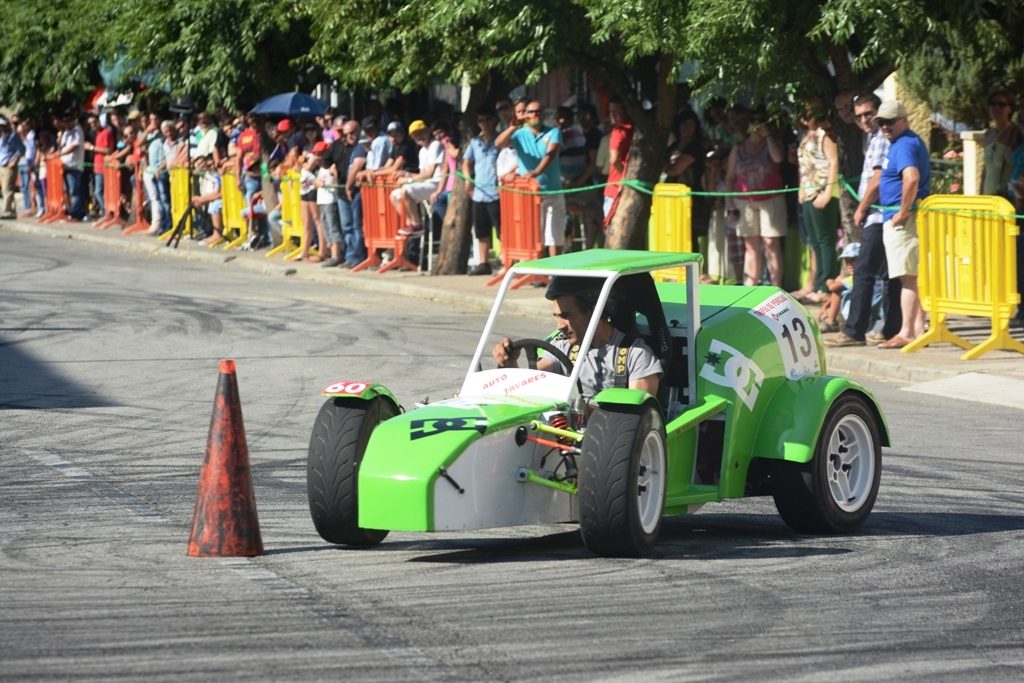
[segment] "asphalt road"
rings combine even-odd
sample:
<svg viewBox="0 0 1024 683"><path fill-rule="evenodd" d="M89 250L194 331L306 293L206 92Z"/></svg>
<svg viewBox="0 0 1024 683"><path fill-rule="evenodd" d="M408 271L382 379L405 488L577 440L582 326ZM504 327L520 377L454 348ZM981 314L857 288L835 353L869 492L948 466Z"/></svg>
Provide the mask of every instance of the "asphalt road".
<svg viewBox="0 0 1024 683"><path fill-rule="evenodd" d="M460 381L483 317L447 306L163 258L113 252L86 244L0 232L0 679L157 680L739 680L1019 680L1024 666L1024 469L1020 468L1022 410L908 392L898 384L870 382L886 411L897 443L885 453L881 493L863 534L843 538L791 534L766 498L708 506L694 516L668 520L655 555L639 561L591 557L572 527L534 527L455 534L393 534L375 551L339 550L320 541L309 519L305 497L305 453L321 387L340 377L378 378L407 402L451 393ZM189 559L185 551L221 357L235 357L266 556L249 560ZM541 323L514 319L506 332L534 337Z"/></svg>

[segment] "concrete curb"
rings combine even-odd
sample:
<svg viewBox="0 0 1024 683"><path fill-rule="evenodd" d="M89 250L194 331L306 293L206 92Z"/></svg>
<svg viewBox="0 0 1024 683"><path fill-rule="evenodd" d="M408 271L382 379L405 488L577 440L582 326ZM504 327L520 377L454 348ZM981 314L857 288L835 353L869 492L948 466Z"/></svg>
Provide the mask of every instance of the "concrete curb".
<svg viewBox="0 0 1024 683"><path fill-rule="evenodd" d="M177 248L170 248L161 243L154 243L152 236L141 235L124 237L115 230L89 232L90 223L78 224L74 227L58 224L41 225L22 221L2 221L0 230L58 239L69 239L147 255L235 267L265 275L293 277L300 280L441 302L488 312L493 304L495 288L482 291L478 294L443 288L442 282L430 282L437 279L421 273L398 272L379 277L371 272L355 274L339 269L325 270L303 267L299 264L266 259L264 253L230 252L207 249L186 240ZM547 310L536 303L544 299L541 293L530 297L524 292L517 298L510 298L506 303L508 312L517 316L544 319L549 317Z"/></svg>
<svg viewBox="0 0 1024 683"><path fill-rule="evenodd" d="M958 370L935 367L921 367L894 360L870 358L864 355L876 351L869 349L859 348L859 352L826 348L827 370L830 374L838 374L853 378L866 377L900 382L915 383L951 378L961 374Z"/></svg>
<svg viewBox="0 0 1024 683"><path fill-rule="evenodd" d="M124 237L116 231L103 232L92 229L89 223L72 226L58 224L42 225L21 221L2 221L0 230L59 239L71 239L137 253L233 267L269 276L282 276L370 292L383 292L395 295L434 301L483 312L490 311L496 288L482 289L478 280L474 282L475 291L465 291L465 286L457 279L468 276L447 276L433 277L419 273L389 273L383 276L367 272L355 274L339 269L324 270L299 264L266 259L263 253L211 250L184 240L179 248L169 248L145 235ZM916 352L913 357L893 351L883 351L866 347L826 348L827 368L829 373L911 383L946 379L970 372L988 372L992 374L1024 377L1024 363L1014 355L1011 363L999 358L994 363L958 361L960 351L931 348ZM549 321L549 313L540 290L521 290L510 294L503 309L511 315Z"/></svg>

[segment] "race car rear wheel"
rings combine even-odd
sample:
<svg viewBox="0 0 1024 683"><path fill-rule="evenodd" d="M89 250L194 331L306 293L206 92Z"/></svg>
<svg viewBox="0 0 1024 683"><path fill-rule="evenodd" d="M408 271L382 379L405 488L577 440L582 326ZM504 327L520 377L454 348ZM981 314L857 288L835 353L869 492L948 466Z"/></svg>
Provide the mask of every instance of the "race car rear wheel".
<svg viewBox="0 0 1024 683"><path fill-rule="evenodd" d="M811 462L804 464L779 462L772 477L776 480L773 494L777 508L785 523L795 530L807 533L846 533L854 531L862 525L872 509L878 492L881 470L881 438L876 416L864 399L856 394L847 394L837 399L827 415Z"/></svg>
<svg viewBox="0 0 1024 683"><path fill-rule="evenodd" d="M598 408L589 417L578 460L579 472L578 491L581 535L586 546L598 555L635 557L646 554L656 542L660 528L665 498L667 475L666 443L663 420L657 410L648 405L638 408L628 407Z"/></svg>
<svg viewBox="0 0 1024 683"><path fill-rule="evenodd" d="M358 525L358 469L371 434L378 424L396 415L398 411L393 402L383 397L376 397L368 401L335 397L327 400L319 411L311 437L307 463L307 495L311 514L315 527L323 539L332 543L357 546L370 546L378 544L388 535L387 531L362 529Z"/></svg>

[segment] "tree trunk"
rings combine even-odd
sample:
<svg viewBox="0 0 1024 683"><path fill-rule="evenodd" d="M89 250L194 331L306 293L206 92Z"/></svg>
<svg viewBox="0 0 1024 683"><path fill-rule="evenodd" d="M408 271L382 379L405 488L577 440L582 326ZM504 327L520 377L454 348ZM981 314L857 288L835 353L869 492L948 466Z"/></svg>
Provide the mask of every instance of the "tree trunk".
<svg viewBox="0 0 1024 683"><path fill-rule="evenodd" d="M472 241L472 213L471 196L462 178L457 175L453 187L443 223L438 258L435 260L431 275L465 274L467 270L467 263ZM460 157L457 163L457 172L461 172L462 156L475 130L476 110L486 99L492 89L493 82L484 81L471 85L469 100L461 121L462 141L460 149Z"/></svg>
<svg viewBox="0 0 1024 683"><path fill-rule="evenodd" d="M443 224L438 257L435 261L431 275L466 274L467 264L471 244L472 224L471 197L464 182L461 177L457 177L453 186Z"/></svg>
<svg viewBox="0 0 1024 683"><path fill-rule="evenodd" d="M837 115L832 123L835 131L840 165L840 220L845 242L856 242L860 241L860 227L855 224L853 217L858 201L849 193L848 185L857 190L864 159L864 134L859 127L845 122Z"/></svg>
<svg viewBox="0 0 1024 683"><path fill-rule="evenodd" d="M830 45L828 49L836 74L833 80L833 85L836 98L832 101L838 105L839 95L850 94L848 110L844 112L834 111L832 126L839 154L840 190L839 208L840 214L840 223L845 243L858 242L860 238L860 227L855 224L854 217L857 201L850 193L847 186L852 186L856 191L864 160L864 134L853 118L854 99L864 86L857 79L847 52L842 46Z"/></svg>
<svg viewBox="0 0 1024 683"><path fill-rule="evenodd" d="M645 111L635 96L624 101L634 125L634 135L625 178L641 181L651 189L659 180L665 159L668 136L676 111L677 84L669 81L673 74L673 59L663 54L656 64L651 65L657 85L657 99L654 111ZM642 192L623 185L617 207L606 234L606 247L621 249L646 249L648 245L648 227L652 202L650 192Z"/></svg>

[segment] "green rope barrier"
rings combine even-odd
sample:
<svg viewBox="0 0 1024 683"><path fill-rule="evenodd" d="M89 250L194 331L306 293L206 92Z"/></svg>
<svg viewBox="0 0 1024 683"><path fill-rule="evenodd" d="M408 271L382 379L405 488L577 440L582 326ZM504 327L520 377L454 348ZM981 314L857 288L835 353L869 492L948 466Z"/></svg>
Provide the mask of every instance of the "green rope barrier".
<svg viewBox="0 0 1024 683"><path fill-rule="evenodd" d="M658 195L667 198L704 197L738 197L799 192L799 187L785 187L777 189L739 192L699 191L694 190L678 193L665 193ZM473 183L476 187L486 190L500 190L515 194L547 196L561 194L571 194L604 189L609 183L594 184L576 188L532 191L497 185L478 185ZM945 209L926 207L918 210L922 211L979 217L989 217L1006 218L1019 220L1024 219L1024 214L1009 214L987 211L964 209ZM612 183L652 196L657 183L635 179L623 179ZM856 201L860 202L860 196L850 183L860 178L848 179L841 175L834 183L840 184ZM889 210L897 211L900 207L872 204L872 208L881 211ZM455 174L464 181L472 183L472 179L457 169ZM403 184L382 184L386 188L391 189L405 186ZM333 189L343 189L345 185L332 185ZM381 184L372 184L379 188Z"/></svg>

